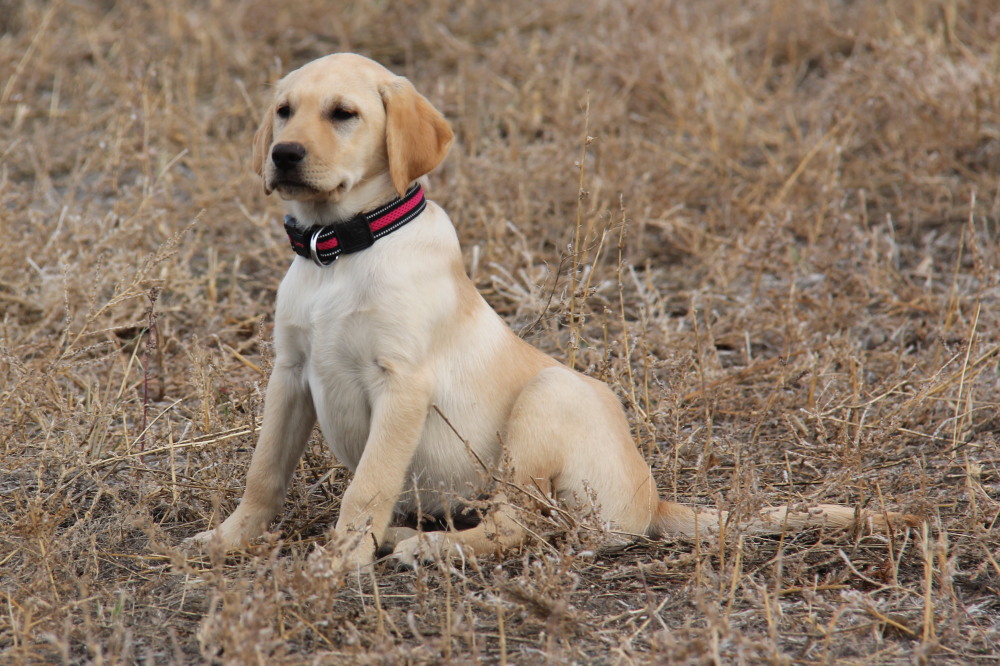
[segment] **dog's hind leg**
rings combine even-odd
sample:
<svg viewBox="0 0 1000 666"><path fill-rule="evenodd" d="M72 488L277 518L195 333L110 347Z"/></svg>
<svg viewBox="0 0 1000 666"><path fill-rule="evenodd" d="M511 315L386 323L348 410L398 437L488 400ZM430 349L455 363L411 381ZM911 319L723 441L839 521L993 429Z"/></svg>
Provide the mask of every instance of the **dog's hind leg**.
<svg viewBox="0 0 1000 666"><path fill-rule="evenodd" d="M501 438L510 470L489 470L498 477L501 492L494 496L494 507L477 527L460 531L430 532L398 542L393 555L403 563L411 565L419 559L431 560L441 556L453 559L467 555L496 554L520 546L529 534L525 520L531 521L530 512L544 508L554 496L570 505L584 506L596 502L602 517L617 530L635 534L644 534L654 514L657 500L649 469L633 445L619 402L604 385L559 365L541 369L523 389L515 402Z"/></svg>

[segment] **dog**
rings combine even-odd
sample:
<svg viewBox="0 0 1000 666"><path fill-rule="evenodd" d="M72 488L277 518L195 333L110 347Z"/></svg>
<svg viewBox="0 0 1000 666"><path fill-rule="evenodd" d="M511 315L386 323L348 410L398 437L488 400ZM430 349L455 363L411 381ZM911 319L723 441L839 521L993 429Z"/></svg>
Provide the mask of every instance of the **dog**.
<svg viewBox="0 0 1000 666"><path fill-rule="evenodd" d="M522 545L528 533L510 501L518 487L539 501L595 507L614 532L627 535L706 535L719 531L728 514L660 500L651 470L633 442L623 408L609 386L569 368L519 338L488 305L465 272L455 228L443 209L425 198L419 180L445 160L454 136L448 122L409 81L356 54L334 54L315 60L281 78L253 142L253 165L267 193L277 192L287 203L286 230L296 256L278 290L274 334L275 362L267 387L262 426L239 506L221 525L192 539L234 550L263 534L281 508L294 469L317 420L334 457L353 473L334 530L336 535L354 535L345 560L352 568L371 565L378 549L390 549L399 561L410 565L422 559L501 553ZM845 529L865 523L881 531L905 517L822 503L803 510L767 507L743 529L758 534L824 525ZM493 496L492 507L474 527L422 533L391 525L394 515L444 515L461 510L464 500L477 497L503 466L508 479Z"/></svg>

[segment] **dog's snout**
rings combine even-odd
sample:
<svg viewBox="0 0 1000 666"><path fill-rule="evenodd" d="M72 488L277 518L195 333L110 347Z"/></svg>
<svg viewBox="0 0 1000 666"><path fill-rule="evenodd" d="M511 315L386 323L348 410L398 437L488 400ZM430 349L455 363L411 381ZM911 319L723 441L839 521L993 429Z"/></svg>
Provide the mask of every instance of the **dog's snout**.
<svg viewBox="0 0 1000 666"><path fill-rule="evenodd" d="M279 170L287 171L295 168L306 156L307 152L303 144L292 142L277 143L272 149L271 153L271 157L274 164Z"/></svg>

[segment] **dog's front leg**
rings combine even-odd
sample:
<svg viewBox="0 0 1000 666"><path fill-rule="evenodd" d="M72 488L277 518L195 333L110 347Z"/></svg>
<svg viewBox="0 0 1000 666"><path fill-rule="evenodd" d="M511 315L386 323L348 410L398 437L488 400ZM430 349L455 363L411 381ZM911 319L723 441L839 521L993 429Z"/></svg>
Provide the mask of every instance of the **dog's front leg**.
<svg viewBox="0 0 1000 666"><path fill-rule="evenodd" d="M359 542L347 558L352 566L363 566L373 562L376 545L382 541L391 520L392 512L406 481L406 476L423 431L431 398L431 383L429 373L415 369L400 370L396 365L388 362L379 362L384 378L374 396L372 407L369 435L353 479L343 497L340 515L335 528L339 534L352 533L360 535Z"/></svg>
<svg viewBox="0 0 1000 666"><path fill-rule="evenodd" d="M300 364L279 363L274 368L267 387L261 433L250 464L245 491L237 509L216 529L200 533L193 538L192 542L206 544L217 540L227 550L234 549L261 535L281 508L292 473L301 456L316 418L312 398Z"/></svg>

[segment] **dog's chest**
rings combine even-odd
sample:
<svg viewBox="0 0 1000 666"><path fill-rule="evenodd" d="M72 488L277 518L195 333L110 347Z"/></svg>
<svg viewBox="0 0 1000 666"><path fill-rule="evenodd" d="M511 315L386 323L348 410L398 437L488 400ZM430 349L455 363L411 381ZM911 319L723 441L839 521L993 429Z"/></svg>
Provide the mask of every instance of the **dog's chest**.
<svg viewBox="0 0 1000 666"><path fill-rule="evenodd" d="M371 286L348 271L335 272L335 267L328 267L317 277L316 271L294 269L314 268L297 262L283 283L279 294L276 334L277 353L298 359L311 394L320 427L328 444L339 461L353 470L359 461L368 435L372 392L380 374L375 360L393 343L386 334L385 307Z"/></svg>

